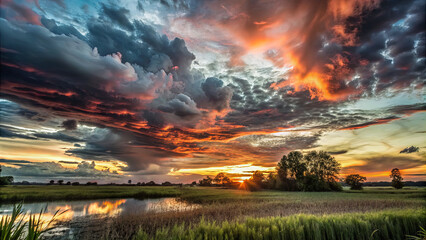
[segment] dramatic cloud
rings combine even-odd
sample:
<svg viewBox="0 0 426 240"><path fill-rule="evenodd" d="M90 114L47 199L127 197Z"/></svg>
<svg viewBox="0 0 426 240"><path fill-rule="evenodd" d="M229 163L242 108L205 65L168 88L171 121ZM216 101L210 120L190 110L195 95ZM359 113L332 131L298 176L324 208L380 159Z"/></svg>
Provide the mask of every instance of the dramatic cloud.
<svg viewBox="0 0 426 240"><path fill-rule="evenodd" d="M63 127L67 130L73 130L77 129L77 121L75 120L67 120L62 122L62 127Z"/></svg>
<svg viewBox="0 0 426 240"><path fill-rule="evenodd" d="M82 177L92 172L100 178L115 177L119 173L99 172L94 166L99 163L116 164L120 174L176 176L180 169L249 165L273 167L282 154L295 150L322 149L321 140L329 133L369 135L368 130L379 126L398 126L401 130L385 142L396 154L388 160L416 168L423 164L397 154L405 146L396 146L393 141L410 128L403 125L405 119L418 119L413 123L418 125L426 109L422 97L426 74L424 1L366 0L296 1L215 1L193 0L151 2L147 1L130 1L125 4L112 4L106 1L81 3L60 1L6 1L0 3L1 84L0 93L0 142L5 150L0 153L3 159L27 159L31 162L16 162L20 167L8 167L8 171L19 176L28 176L32 170L40 176L71 176L73 172L65 168L83 160L92 162L80 163L75 174ZM28 155L15 155L16 150L33 142L46 144L57 152L47 154L54 162L32 162ZM332 148L336 158L355 161L352 148ZM367 153L362 157L373 169L384 167ZM27 153L43 156L39 147L29 147ZM419 145L419 156L424 147L417 136L409 143ZM416 131L425 131L420 125ZM401 154L413 150L404 149Z"/></svg>
<svg viewBox="0 0 426 240"><path fill-rule="evenodd" d="M118 178L119 176L117 172L109 171L108 169L104 170L99 170L95 169L96 164L93 162L86 162L84 161L78 164L76 169L72 169L64 168L60 163L54 162L42 162L34 163L26 161L22 161L8 160L2 159L0 162L4 162L7 163L12 164L16 167L12 167L2 166L2 174L14 176L17 179L34 179L42 178L46 180L50 178L59 179L63 178L67 180L72 179L93 179L114 178Z"/></svg>

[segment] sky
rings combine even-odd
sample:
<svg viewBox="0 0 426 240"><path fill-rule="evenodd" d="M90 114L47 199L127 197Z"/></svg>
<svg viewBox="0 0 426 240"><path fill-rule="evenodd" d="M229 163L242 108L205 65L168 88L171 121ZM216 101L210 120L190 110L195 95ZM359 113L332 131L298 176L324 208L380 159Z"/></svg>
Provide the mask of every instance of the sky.
<svg viewBox="0 0 426 240"><path fill-rule="evenodd" d="M236 180L247 179L254 170L273 171L280 158L291 151L326 150L342 164L341 177L355 172L366 176L368 181L389 181L390 169L400 168L405 180L417 181L426 180L426 112L425 95L426 63L425 0L323 0L319 1L301 0L215 0L123 0L119 1L3 0L0 4L1 83L0 88L0 162L4 175L12 175L18 181L46 182L50 180L114 182L143 182L147 181L185 183L223 172Z"/></svg>

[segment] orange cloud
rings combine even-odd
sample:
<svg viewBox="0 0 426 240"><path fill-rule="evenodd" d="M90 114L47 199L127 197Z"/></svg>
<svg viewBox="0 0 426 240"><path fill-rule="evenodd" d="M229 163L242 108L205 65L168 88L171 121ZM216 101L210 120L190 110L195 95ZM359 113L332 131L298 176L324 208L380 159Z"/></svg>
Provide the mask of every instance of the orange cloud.
<svg viewBox="0 0 426 240"><path fill-rule="evenodd" d="M248 1L232 1L208 2L202 7L209 9L196 16L191 16L185 20L195 23L197 27L202 23L216 28L221 34L212 37L219 42L223 42L223 37L231 42L230 61L231 65L241 65L241 57L248 53L268 53L266 57L279 67L283 67L284 64L292 67L288 80L270 85L276 89L292 85L296 91L309 90L312 98L335 101L343 99L359 91L347 86L348 82L352 79L353 71L348 67L350 56L346 53L338 52L328 53L329 57L321 55L320 51L324 46L326 40L336 42L342 46L352 46L356 45L357 28L346 29L345 21L348 17L360 15L364 11L376 8L379 4L379 0L343 0L321 1L279 1L269 0L256 2Z"/></svg>

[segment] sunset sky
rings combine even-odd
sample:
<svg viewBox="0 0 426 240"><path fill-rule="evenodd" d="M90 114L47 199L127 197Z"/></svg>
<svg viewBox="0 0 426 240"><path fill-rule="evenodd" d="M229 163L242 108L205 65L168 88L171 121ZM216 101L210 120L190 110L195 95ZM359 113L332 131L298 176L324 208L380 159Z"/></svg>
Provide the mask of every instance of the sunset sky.
<svg viewBox="0 0 426 240"><path fill-rule="evenodd" d="M49 180L115 182L169 181L187 183L222 171L237 180L247 178L254 170L273 171L282 155L294 150L304 151L319 150L329 151L342 165L341 177L349 173L359 173L368 177L367 181L389 181L390 170L395 167L400 168L405 180L426 180L426 108L425 99L426 59L425 0L326 0L322 1L300 0L240 0L157 0L112 1L58 0L1 0L0 5L1 83L0 90L0 163L3 167L2 175L13 175L16 181L23 180L45 182Z"/></svg>

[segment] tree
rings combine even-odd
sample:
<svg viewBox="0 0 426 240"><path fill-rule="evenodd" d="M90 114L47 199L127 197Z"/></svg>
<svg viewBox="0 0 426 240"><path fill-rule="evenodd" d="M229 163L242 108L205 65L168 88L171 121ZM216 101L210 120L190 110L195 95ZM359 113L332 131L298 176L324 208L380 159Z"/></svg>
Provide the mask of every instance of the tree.
<svg viewBox="0 0 426 240"><path fill-rule="evenodd" d="M304 190L311 191L340 191L341 187L338 181L338 175L341 168L340 163L335 160L336 159L326 152L322 151L311 151L304 156L304 160L306 165L305 179L304 184Z"/></svg>
<svg viewBox="0 0 426 240"><path fill-rule="evenodd" d="M146 186L156 186L157 184L153 181L148 181L150 182L146 183Z"/></svg>
<svg viewBox="0 0 426 240"><path fill-rule="evenodd" d="M161 184L164 186L172 186L172 184L168 181L164 182Z"/></svg>
<svg viewBox="0 0 426 240"><path fill-rule="evenodd" d="M326 152L322 151L311 151L304 155L298 151L291 151L288 155L284 155L278 163L277 168L278 179L282 182L280 184L282 189L292 191L296 190L313 191L325 191L332 190L336 191L341 190L341 186L337 181L340 168L340 164L330 155Z"/></svg>
<svg viewBox="0 0 426 240"><path fill-rule="evenodd" d="M225 176L222 180L222 184L224 185L228 185L232 183L232 181L229 177Z"/></svg>
<svg viewBox="0 0 426 240"><path fill-rule="evenodd" d="M55 184L54 183L54 180L50 180L49 183L51 185Z"/></svg>
<svg viewBox="0 0 426 240"><path fill-rule="evenodd" d="M132 180L128 180L128 184L131 184L132 182Z"/></svg>
<svg viewBox="0 0 426 240"><path fill-rule="evenodd" d="M292 191L297 190L301 190L303 184L304 178L304 174L306 170L306 165L304 161L304 157L302 153L298 151L291 151L288 155L284 155L278 163L277 168L278 179L279 178L282 184L282 189Z"/></svg>
<svg viewBox="0 0 426 240"><path fill-rule="evenodd" d="M207 177L201 180L199 180L199 185L202 186L210 186L213 180L213 179L208 176Z"/></svg>
<svg viewBox="0 0 426 240"><path fill-rule="evenodd" d="M222 184L223 182L224 177L225 179L225 174L223 173L218 173L214 179L213 178L213 182L215 182L217 184Z"/></svg>
<svg viewBox="0 0 426 240"><path fill-rule="evenodd" d="M351 174L347 176L346 175L345 181L347 184L351 186L350 190L362 190L362 185L366 180L368 178L358 175L360 174Z"/></svg>
<svg viewBox="0 0 426 240"><path fill-rule="evenodd" d="M395 168L391 170L390 178L392 178L392 186L397 189L402 189L404 185L404 183L402 181L403 179L401 174L398 168Z"/></svg>
<svg viewBox="0 0 426 240"><path fill-rule="evenodd" d="M263 172L256 170L258 171L253 172L253 174L251 178L250 177L250 181L251 181L259 186L261 186L263 182L264 178L264 176Z"/></svg>
<svg viewBox="0 0 426 240"><path fill-rule="evenodd" d="M71 185L71 182L69 181L65 184L67 185Z"/></svg>
<svg viewBox="0 0 426 240"><path fill-rule="evenodd" d="M3 176L5 177L0 177L0 186L4 185L8 185L12 184L14 180L13 176Z"/></svg>
<svg viewBox="0 0 426 240"><path fill-rule="evenodd" d="M284 155L278 164L277 169L278 169L278 173L281 179L285 180L286 179L291 178L295 179L304 177L303 176L303 174L306 169L305 165L303 163L303 155L301 152L297 151L293 151L288 154L289 155Z"/></svg>
<svg viewBox="0 0 426 240"><path fill-rule="evenodd" d="M64 181L65 180L59 180L57 181L59 185L62 185Z"/></svg>
<svg viewBox="0 0 426 240"><path fill-rule="evenodd" d="M277 185L278 183L277 178L278 178L276 173L271 173L273 172L269 173L267 177L266 178L266 187L270 189L273 189L278 187Z"/></svg>

